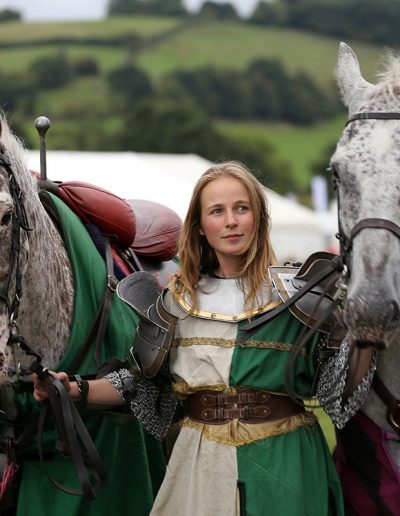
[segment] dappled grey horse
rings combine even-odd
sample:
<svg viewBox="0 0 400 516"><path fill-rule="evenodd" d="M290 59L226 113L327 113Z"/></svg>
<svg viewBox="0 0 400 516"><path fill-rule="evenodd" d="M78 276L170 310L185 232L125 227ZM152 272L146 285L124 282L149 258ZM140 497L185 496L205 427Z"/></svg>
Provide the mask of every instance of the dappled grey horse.
<svg viewBox="0 0 400 516"><path fill-rule="evenodd" d="M344 307L344 320L348 329L347 337L351 347L358 350L359 355L370 353L371 348L375 349L377 373L360 412L338 432L337 461L350 511L356 514L396 514L400 505L400 418L398 404L400 397L400 190L400 58L389 52L385 69L376 84L371 84L363 78L356 55L350 47L341 42L338 56L337 77L343 100L348 109L348 121L331 160L333 179L337 189L341 248L347 270L345 281L347 288L347 297ZM346 422L339 415L339 427Z"/></svg>
<svg viewBox="0 0 400 516"><path fill-rule="evenodd" d="M62 201L45 191L39 197L37 181L27 167L23 146L10 130L5 117L0 116L0 385L1 389L0 436L4 438L14 420L9 421L16 408L3 405L4 386L16 385L23 390L16 392L18 415L16 425L25 430L34 420L39 408L29 392L29 381L10 382L8 374L18 369L19 360L28 369L34 358L40 358L43 365L54 369L58 365L71 373L85 374L96 371L92 349L82 357L78 369L70 370L68 364L75 363L71 345L80 344L88 334L107 286L106 266L84 226ZM51 512L62 512L69 515L94 515L106 513L132 514L132 502L139 514L148 514L164 471L164 457L160 443L150 436L133 417L116 417L88 411L85 422L104 460L113 469L105 485L97 494L96 501L67 494L55 488L43 472L33 437L28 436L29 454L24 457L25 445L17 461L22 467L22 472L17 514L46 512L51 505ZM132 311L114 295L112 299L108 322L99 356L103 362L110 357L127 358L136 326ZM47 471L56 482L67 483L67 488L76 488L77 480L71 465L52 443L50 450L46 450L44 455ZM40 201L43 194L60 218L56 225ZM79 240L67 247L60 233L78 236ZM32 355L17 353L17 342L24 347L26 343ZM13 460L13 454L1 440L2 452L9 460ZM81 274L77 269L78 260L85 268ZM0 464L9 472L8 465ZM93 283L89 283L93 274Z"/></svg>

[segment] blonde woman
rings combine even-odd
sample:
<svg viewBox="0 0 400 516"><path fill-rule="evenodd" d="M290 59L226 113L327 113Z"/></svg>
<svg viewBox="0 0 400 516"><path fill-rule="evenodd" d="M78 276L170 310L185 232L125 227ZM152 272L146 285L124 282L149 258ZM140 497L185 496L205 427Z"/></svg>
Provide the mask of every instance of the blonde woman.
<svg viewBox="0 0 400 516"><path fill-rule="evenodd" d="M179 421L181 429L169 460L165 477L150 513L154 516L233 516L238 514L260 516L318 516L343 514L341 490L325 439L314 416L286 394L284 375L289 354L302 328L302 324L287 311L260 329L241 346L236 343L242 324L278 305L279 301L270 284L267 268L276 262L269 235L270 221L263 187L241 163L227 162L212 167L201 176L194 190L180 240L180 273L170 284L164 298L165 307L178 321L167 360L173 393L184 405L184 414ZM90 381L88 398L90 402L129 403L135 414L134 400L127 396L123 386L127 377L142 390L154 388L156 382L144 379L137 370L133 373L125 369L111 373L101 380ZM297 391L302 394L309 393L315 373L313 357L318 345L317 336L297 359L294 369L294 381ZM57 373L75 399L80 397L75 382L69 383L64 373ZM35 398L40 401L46 398L41 382L36 381ZM142 405L140 412L142 419L153 410ZM166 396L154 418L160 417ZM167 426L172 419L166 414Z"/></svg>

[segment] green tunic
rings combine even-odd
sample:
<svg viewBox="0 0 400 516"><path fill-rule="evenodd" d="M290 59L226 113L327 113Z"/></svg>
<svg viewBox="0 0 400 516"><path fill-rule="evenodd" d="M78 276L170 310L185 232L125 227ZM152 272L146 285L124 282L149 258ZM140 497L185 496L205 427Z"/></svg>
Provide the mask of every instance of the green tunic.
<svg viewBox="0 0 400 516"><path fill-rule="evenodd" d="M251 424L234 420L222 425L203 424L186 417L182 422L182 429L174 448L165 477L151 514L155 516L233 516L239 513L241 504L246 516L339 516L343 514L342 496L338 478L324 436L313 414L307 412L276 421ZM236 345L237 332L246 321L243 317L243 295L238 291L235 281L204 277L200 283L200 311L194 315L187 315L181 299L179 307L173 298L169 307L180 319L170 358L170 368L176 380L175 390L183 396L206 389L233 391L235 387L250 387L285 395L284 374L290 351L302 328L302 324L287 311L262 328L248 341L241 346ZM295 391L303 395L309 393L314 376L313 356L316 345L316 338L296 360L293 375ZM238 485L244 497L238 497Z"/></svg>
<svg viewBox="0 0 400 516"><path fill-rule="evenodd" d="M38 459L36 441L25 449L22 458L22 478L18 501L17 516L98 516L103 514L123 516L147 516L165 471L165 464L161 444L144 431L140 423L131 416L124 416L122 423L113 416L88 411L84 416L84 421L104 462L108 475L105 486L99 491L95 501L89 501L82 497L69 495L57 490L46 476ZM61 220L73 268L75 284L74 321L67 351L55 370L67 370L71 362L89 330L104 292L106 277L105 265L84 227L76 216L58 199L50 194L45 193L47 200L52 202ZM101 353L101 361L113 356L125 360L128 356L136 326L136 319L133 313L124 303L114 296L104 344ZM47 471L53 478L67 487L78 487L75 472L70 462L54 451L55 433L49 424L49 430L44 435L47 453L45 464ZM18 396L20 422L24 425L37 414L38 405L29 393ZM93 373L97 369L90 352L79 369L79 374Z"/></svg>

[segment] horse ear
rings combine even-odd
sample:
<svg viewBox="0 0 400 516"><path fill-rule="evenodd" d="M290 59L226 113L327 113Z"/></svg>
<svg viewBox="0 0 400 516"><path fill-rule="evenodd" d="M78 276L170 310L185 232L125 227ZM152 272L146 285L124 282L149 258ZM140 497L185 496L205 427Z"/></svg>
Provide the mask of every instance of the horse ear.
<svg viewBox="0 0 400 516"><path fill-rule="evenodd" d="M336 71L336 76L343 99L346 106L350 107L351 99L355 97L359 97L359 95L362 91L371 86L362 76L358 59L355 53L350 46L342 42L341 42L339 46L338 61Z"/></svg>

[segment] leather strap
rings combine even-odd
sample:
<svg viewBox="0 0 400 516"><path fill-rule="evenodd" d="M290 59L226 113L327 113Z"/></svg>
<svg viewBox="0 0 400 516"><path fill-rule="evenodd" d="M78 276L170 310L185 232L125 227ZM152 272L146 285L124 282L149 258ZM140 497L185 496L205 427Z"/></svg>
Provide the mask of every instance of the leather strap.
<svg viewBox="0 0 400 516"><path fill-rule="evenodd" d="M106 253L107 281L103 297L98 309L97 313L90 330L84 342L82 343L80 351L76 356L68 371L66 372L73 373L79 370L83 360L88 353L94 338L95 338L95 351L94 355L96 366L99 367L101 363L100 357L101 347L103 343L106 329L108 323L112 298L117 286L117 281L114 275L113 266L111 247L110 242L108 237L104 236Z"/></svg>
<svg viewBox="0 0 400 516"><path fill-rule="evenodd" d="M350 117L345 124L346 126L350 123L356 120L369 120L373 119L388 120L400 119L400 113L382 112L359 112Z"/></svg>
<svg viewBox="0 0 400 516"><path fill-rule="evenodd" d="M106 480L106 473L100 457L84 424L71 398L60 381L49 374L47 370L42 367L40 363L32 363L31 368L43 380L48 397L47 401L42 403L38 424L38 452L45 474L55 487L66 493L73 495L84 496L89 499L94 499L98 490L103 486ZM43 448L43 437L45 422L50 407L59 438L56 444L56 449L72 462L78 478L80 489L66 487L50 476L46 469Z"/></svg>
<svg viewBox="0 0 400 516"><path fill-rule="evenodd" d="M239 388L237 394L229 394L225 392L218 392L209 390L197 392L188 396L186 403L187 405L187 415L192 419L203 423L212 424L223 424L235 419L252 424L281 419L286 418L304 412L304 406L294 401L286 395L279 395L273 394L267 391L249 388Z"/></svg>
<svg viewBox="0 0 400 516"><path fill-rule="evenodd" d="M399 436L400 434L400 400L397 400L385 385L379 376L376 371L372 382L372 386L377 394L386 406L388 410L387 411L387 421L392 427Z"/></svg>
<svg viewBox="0 0 400 516"><path fill-rule="evenodd" d="M273 310L265 314L255 318L253 321L242 326L242 330L241 334L237 340L239 345L244 344L253 334L257 332L260 327L276 317L288 308L295 304L299 299L305 295L312 289L330 276L343 270L343 265L340 256L334 256L331 261L327 261L326 265L310 280L294 295L286 301ZM319 326L313 325L317 330L320 325L328 316L328 311L319 323ZM336 308L336 303L332 305Z"/></svg>

